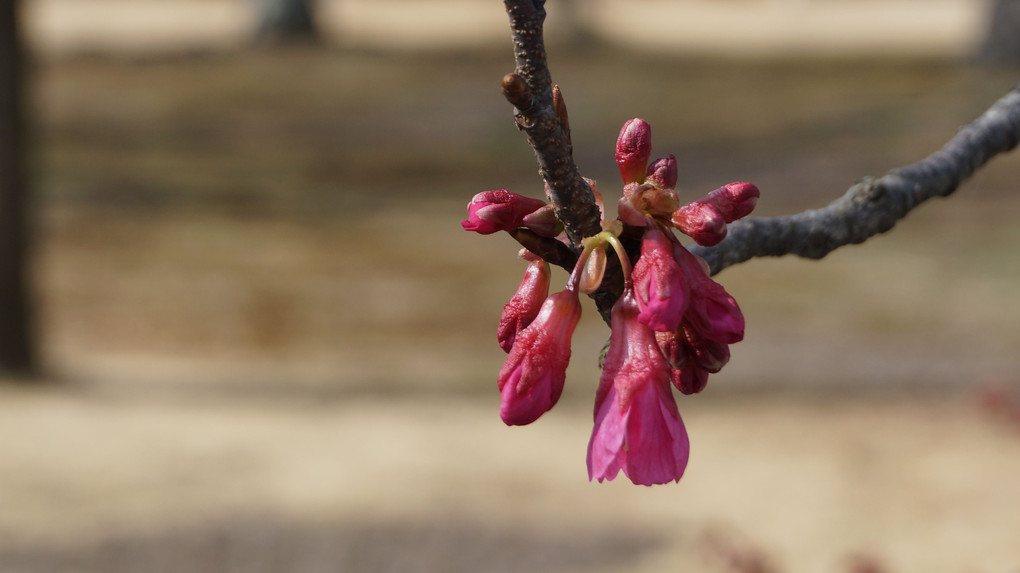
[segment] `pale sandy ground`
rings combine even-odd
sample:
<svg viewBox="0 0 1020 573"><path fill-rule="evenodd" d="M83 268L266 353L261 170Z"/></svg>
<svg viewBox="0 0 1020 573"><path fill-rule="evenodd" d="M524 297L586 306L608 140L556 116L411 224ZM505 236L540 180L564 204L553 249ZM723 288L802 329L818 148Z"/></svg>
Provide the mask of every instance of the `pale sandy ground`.
<svg viewBox="0 0 1020 573"><path fill-rule="evenodd" d="M703 400L684 403L693 445L692 462L681 486L643 488L624 483L588 484L583 458L590 420L588 408L568 404L529 428L506 429L496 418L492 402L433 396L347 399L309 405L298 399L219 402L120 400L56 390L39 394L5 389L0 404L0 549L19 543L47 551L157 534L163 530L199 530L224 519L305 524L413 524L507 532L523 553L543 538L643 538L650 546L585 570L610 571L717 571L705 557L703 537L713 530L738 545L758 548L785 571L843 571L852 555L874 555L892 571L959 572L1009 572L1020 568L1020 487L1020 436L1016 427L992 420L966 401L849 400L829 403L769 398L723 403ZM477 565L461 568L457 556L428 554L381 534L370 540L391 555L348 570L384 570L403 551L420 551L414 571L487 570ZM563 565L539 570L576 570L569 557Z"/></svg>
<svg viewBox="0 0 1020 573"><path fill-rule="evenodd" d="M846 0L823 2L765 0L735 2L650 0L622 2L586 0L579 2L582 22L604 37L634 47L749 55L782 53L791 54L874 53L968 55L983 30L985 4L974 0L901 0L877 2ZM251 2L234 0L28 0L27 23L33 43L42 52L125 49L148 50L221 48L246 44L253 28ZM499 2L480 0L327 0L319 3L320 22L327 35L351 45L406 48L461 47L504 44L507 22ZM554 2L549 3L549 25L553 42L559 21Z"/></svg>

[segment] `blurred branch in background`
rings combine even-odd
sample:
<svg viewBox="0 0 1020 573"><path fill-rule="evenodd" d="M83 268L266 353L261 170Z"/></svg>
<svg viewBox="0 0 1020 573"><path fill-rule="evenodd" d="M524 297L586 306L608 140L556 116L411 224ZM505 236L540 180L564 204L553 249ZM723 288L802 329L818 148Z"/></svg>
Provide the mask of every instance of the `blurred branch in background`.
<svg viewBox="0 0 1020 573"><path fill-rule="evenodd" d="M26 134L23 51L19 26L19 1L9 0L0 4L0 371L29 379L35 372L35 352L31 330L31 318L27 279L27 259L29 248L28 217L28 185L25 160Z"/></svg>
<svg viewBox="0 0 1020 573"><path fill-rule="evenodd" d="M256 34L256 41L262 44L305 43L317 41L319 35L311 0L253 0L258 14L258 26Z"/></svg>
<svg viewBox="0 0 1020 573"><path fill-rule="evenodd" d="M996 0L992 3L988 16L988 23L984 39L978 55L979 59L985 62L1020 65L1020 0Z"/></svg>

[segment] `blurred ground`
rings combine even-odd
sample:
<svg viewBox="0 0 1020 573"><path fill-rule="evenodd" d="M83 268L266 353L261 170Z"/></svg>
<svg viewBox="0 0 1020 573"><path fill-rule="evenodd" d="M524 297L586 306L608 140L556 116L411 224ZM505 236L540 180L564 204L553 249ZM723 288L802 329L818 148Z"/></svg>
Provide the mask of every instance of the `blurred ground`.
<svg viewBox="0 0 1020 573"><path fill-rule="evenodd" d="M508 238L470 236L458 227L468 197L484 188L539 193L534 160L498 92L497 81L512 63L504 50L410 54L364 51L294 50L163 57L57 57L41 59L34 75L39 210L36 272L45 356L54 382L40 389L4 387L0 397L0 571L721 571L716 545L763 554L782 571L845 571L852 556L872 555L892 571L1010 571L1018 569L1020 438L1015 424L981 410L973 396L988 386L1017 387L1020 271L1016 155L998 159L951 199L927 204L889 234L818 261L760 260L729 269L718 278L743 304L748 334L704 395L680 401L694 449L681 485L649 488L586 482L584 463L597 352L607 333L590 311L581 324L564 402L532 427L508 429L499 422L494 380L503 356L493 342L494 322L522 272ZM553 70L570 106L577 160L611 202L618 196L611 151L620 123L638 114L653 123L656 152L678 154L682 187L693 197L731 180L752 180L762 188L762 216L822 206L863 175L878 175L931 153L1014 84L1016 74L934 59L739 60L653 57L596 47L553 54Z"/></svg>
<svg viewBox="0 0 1020 573"><path fill-rule="evenodd" d="M985 27L987 3L970 0L884 0L876 3L851 0L745 0L733 3L714 0L644 0L622 3L609 0L575 1L576 23L590 33L633 48L752 56L784 54L916 54L959 56L971 53ZM36 48L47 53L111 49L143 51L222 49L247 44L254 25L252 7L258 0L26 0L29 31ZM467 49L505 45L506 17L490 0L320 0L315 3L320 27L333 42L348 46L417 49ZM550 3L547 38L555 43L571 26L559 4Z"/></svg>

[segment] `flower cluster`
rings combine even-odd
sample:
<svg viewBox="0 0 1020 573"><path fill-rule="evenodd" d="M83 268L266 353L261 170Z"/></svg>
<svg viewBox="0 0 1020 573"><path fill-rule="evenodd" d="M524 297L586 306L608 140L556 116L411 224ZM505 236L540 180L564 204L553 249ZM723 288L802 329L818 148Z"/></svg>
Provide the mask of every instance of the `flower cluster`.
<svg viewBox="0 0 1020 573"><path fill-rule="evenodd" d="M621 470L635 484L651 485L680 480L689 456L689 440L670 385L685 395L703 391L709 374L717 372L730 360L729 345L742 340L745 322L736 301L709 276L706 263L683 246L672 230L677 229L700 245L713 246L726 236L727 224L752 212L760 192L750 183L730 183L697 200L681 206L676 190L677 164L673 154L651 162L651 128L642 118L626 121L618 138L615 157L624 183L616 220L603 222L603 231L582 241L583 249L563 291L550 295L550 264L525 249L520 255L529 263L520 286L503 311L497 332L498 343L509 354L496 380L501 394L500 416L508 426L531 423L555 405L562 392L571 351L571 338L581 315L580 292L591 293L601 287L609 249L617 255L624 277L624 291L611 310L611 335L596 393L593 430L587 453L589 479L613 480ZM463 228L483 234L526 228L539 236L566 241L550 204L504 190L481 192L471 200ZM627 237L640 236L640 253L633 266L621 239L627 229Z"/></svg>

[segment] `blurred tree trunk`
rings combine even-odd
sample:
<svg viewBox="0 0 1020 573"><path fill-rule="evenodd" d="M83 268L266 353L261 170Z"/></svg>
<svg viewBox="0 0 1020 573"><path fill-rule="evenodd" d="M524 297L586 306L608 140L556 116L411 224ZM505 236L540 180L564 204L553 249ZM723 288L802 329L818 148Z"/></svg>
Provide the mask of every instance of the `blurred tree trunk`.
<svg viewBox="0 0 1020 573"><path fill-rule="evenodd" d="M979 59L986 62L1020 64L1020 0L995 0L991 5L985 38L979 53Z"/></svg>
<svg viewBox="0 0 1020 573"><path fill-rule="evenodd" d="M258 28L256 34L256 40L261 43L271 43L315 42L318 37L318 32L314 17L313 0L254 0L258 13Z"/></svg>
<svg viewBox="0 0 1020 573"><path fill-rule="evenodd" d="M23 51L19 27L19 3L15 0L3 0L0 4L0 372L28 377L35 373L34 341L31 335L31 322L27 276L27 254L29 245L27 201L28 193L25 169L25 156L26 136Z"/></svg>

